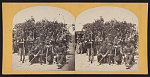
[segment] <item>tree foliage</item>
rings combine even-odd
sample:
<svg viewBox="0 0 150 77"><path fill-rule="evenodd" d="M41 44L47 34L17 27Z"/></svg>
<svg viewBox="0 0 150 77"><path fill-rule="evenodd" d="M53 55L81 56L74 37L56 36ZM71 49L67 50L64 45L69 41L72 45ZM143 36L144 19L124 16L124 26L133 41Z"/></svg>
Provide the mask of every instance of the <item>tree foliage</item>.
<svg viewBox="0 0 150 77"><path fill-rule="evenodd" d="M52 40L53 38L56 43L60 43L58 42L64 39L66 39L66 43L68 44L71 39L71 35L69 31L68 31L66 26L68 25L63 23L58 23L57 21L53 21L53 22L46 19L40 20L42 21L35 22L34 18L30 18L32 19L27 20L23 23L19 23L15 25L14 24L13 33L13 38L15 39L19 39L17 38L22 36L21 33L24 32L24 39L26 39L29 35L31 32L36 40L41 34L42 34L45 39L48 35Z"/></svg>
<svg viewBox="0 0 150 77"><path fill-rule="evenodd" d="M91 38L91 34L89 33L92 33L92 39L95 40L95 37L98 36L100 37L98 38L103 38L103 41L106 40L107 37L111 43L115 44L114 43L115 36L118 40L119 38L121 43L122 41L122 45L126 43L128 41L130 41L135 47L136 48L137 48L138 42L138 33L136 29L136 24L130 23L125 22L127 21L123 21L121 22L114 19L110 21L104 22L104 20L101 16L100 19L98 19L91 23L84 24L83 27L83 31L84 29L86 33L85 36L86 38L84 39L89 39Z"/></svg>

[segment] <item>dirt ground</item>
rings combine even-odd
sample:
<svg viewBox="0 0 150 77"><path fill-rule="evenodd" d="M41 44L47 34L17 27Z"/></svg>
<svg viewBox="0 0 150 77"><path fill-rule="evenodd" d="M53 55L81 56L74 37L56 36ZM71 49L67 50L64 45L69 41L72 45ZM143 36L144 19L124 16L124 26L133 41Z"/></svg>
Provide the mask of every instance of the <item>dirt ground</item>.
<svg viewBox="0 0 150 77"><path fill-rule="evenodd" d="M92 64L89 62L88 61L88 56L85 54L75 54L75 67L76 71L138 71L139 64L138 66L139 62L138 64L138 56L135 56L135 61L136 61L134 65L132 65L134 66L129 69L126 69L125 64L118 65L114 64L108 65L110 64L103 64L99 65L98 61L97 63L97 58L98 57L94 56L94 62Z"/></svg>
<svg viewBox="0 0 150 77"><path fill-rule="evenodd" d="M60 69L59 70L57 64L48 65L46 64L42 64L42 65L39 63L35 63L31 65L30 64L29 59L28 61L28 56L25 57L25 63L20 62L19 59L20 61L20 56L16 53L15 52L12 56L12 70L25 71L74 71L75 69L75 63L74 59L75 61L74 57L75 58L73 49L72 46L73 48L72 44L70 44L70 48L68 50L71 55L68 55L66 56L67 60L67 64L66 64Z"/></svg>
<svg viewBox="0 0 150 77"><path fill-rule="evenodd" d="M63 69L56 69L58 68L57 65L57 64L48 65L46 64L42 64L42 65L39 63L35 63L31 65L30 66L30 62L28 60L28 56L26 56L25 63L23 63L19 61L20 59L20 57L15 53L14 55L13 53L12 68L13 70L17 70L32 71L73 71L74 69L73 65L74 67L74 55L67 55L67 64L66 64L61 68Z"/></svg>

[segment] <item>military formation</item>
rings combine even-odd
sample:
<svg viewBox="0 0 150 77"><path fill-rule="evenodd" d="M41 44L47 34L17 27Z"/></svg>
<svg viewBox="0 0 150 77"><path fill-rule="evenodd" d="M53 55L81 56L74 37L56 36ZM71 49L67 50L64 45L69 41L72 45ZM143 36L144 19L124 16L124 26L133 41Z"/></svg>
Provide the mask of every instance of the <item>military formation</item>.
<svg viewBox="0 0 150 77"><path fill-rule="evenodd" d="M54 64L54 63L58 65L58 68L61 68L65 63L66 65L66 55L67 51L66 46L62 45L64 44L60 42L60 43L56 45L54 39L49 37L48 35L45 40L43 37L45 37L42 34L38 37L35 39L34 40L33 36L31 32L30 35L26 38L28 39L24 39L24 37L22 36L18 38L19 39L15 41L17 41L17 45L15 45L15 50L17 50L13 52L18 52L18 53L20 56L20 60L23 64L25 61L25 56L28 56L29 61L31 65L35 63L40 63L42 66L42 64L46 64L51 65L49 64ZM63 42L65 42L65 40L60 40Z"/></svg>
<svg viewBox="0 0 150 77"><path fill-rule="evenodd" d="M35 22L35 21L32 17L30 20L26 21L26 22L19 25L20 26L15 26L15 31L13 33L13 53L18 53L18 54L20 57L20 62L24 63L24 62L28 61L31 65L35 63L46 64L48 65L53 64L57 64L57 65L59 69L61 68L67 63L66 60L67 49L69 48L68 45L67 36L64 31L59 30L55 29L53 29L53 25L54 26L60 29L64 29L64 27L59 27L64 25L63 24L57 23L53 24L55 23L49 21L45 22L46 21L39 22L42 24L36 23ZM40 32L36 32L39 30L41 30ZM30 26L32 28L29 28ZM40 27L37 26L39 25ZM29 27L27 27L28 25ZM16 34L15 32L16 30ZM43 29L44 28L46 29Z"/></svg>
<svg viewBox="0 0 150 77"><path fill-rule="evenodd" d="M94 56L97 56L97 63L98 61L99 65L104 64L109 64L109 65L113 64L120 65L125 64L127 70L128 69L129 69L134 65L135 61L134 57L135 55L135 49L134 44L131 40L131 39L126 40L124 44L121 43L123 43L121 39L119 38L121 37L115 37L113 41L110 41L111 37L109 38L110 37L105 38L105 40L101 37L100 36L96 36L95 39L90 38L86 39L85 35L88 33L84 34L84 31L81 31L76 33L76 52L77 54L81 54L86 53L86 54L88 57L88 61L91 63L95 62L94 61Z"/></svg>

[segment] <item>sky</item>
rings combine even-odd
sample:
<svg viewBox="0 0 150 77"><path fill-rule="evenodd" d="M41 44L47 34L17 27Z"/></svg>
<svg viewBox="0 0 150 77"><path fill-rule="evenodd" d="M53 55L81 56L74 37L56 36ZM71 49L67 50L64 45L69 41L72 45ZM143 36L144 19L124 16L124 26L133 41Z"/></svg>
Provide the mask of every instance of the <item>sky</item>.
<svg viewBox="0 0 150 77"><path fill-rule="evenodd" d="M75 18L71 13L64 9L59 8L55 7L45 6L35 6L37 7L32 7L25 9L22 10L15 15L13 21L13 25L16 25L14 24L25 22L25 20L27 20L31 18L32 15L35 19L37 21L35 22L40 21L43 19L48 19L50 21L56 21L68 24L67 26L70 27L69 30L71 34L74 34L74 31L72 31L72 27L71 26L70 28L71 24L75 24L75 27L76 31L81 31L83 26L81 26L87 23L91 23L94 22L95 19L99 19L101 15L104 19L104 21L110 21L111 19L115 19L119 21L127 21L129 24L130 22L136 24L137 29L138 31L138 20L135 14L128 10L123 8L107 6L92 8L84 11L78 15L76 19Z"/></svg>
<svg viewBox="0 0 150 77"><path fill-rule="evenodd" d="M104 6L102 7L98 7L89 9L84 11L78 15L76 19L76 24L75 22L76 26L76 31L78 31L82 30L83 25L87 23L90 23L95 22L93 21L100 18L101 15L104 19L104 22L109 21L112 19L115 19L119 21L127 21L129 24L130 22L136 24L137 31L138 29L138 20L135 14L128 10L123 8L115 7L108 6Z"/></svg>
<svg viewBox="0 0 150 77"><path fill-rule="evenodd" d="M75 19L73 15L69 12L63 9L55 7L45 6L35 6L37 7L32 7L25 9L22 10L15 15L13 21L13 25L16 25L14 24L25 22L25 20L27 20L31 18L32 15L35 20L35 22L40 21L43 19L48 19L49 21L53 21L58 20L56 21L61 22L69 25L68 26L72 25L70 24L75 24ZM69 30L71 34L75 33L72 31L72 27L70 27Z"/></svg>

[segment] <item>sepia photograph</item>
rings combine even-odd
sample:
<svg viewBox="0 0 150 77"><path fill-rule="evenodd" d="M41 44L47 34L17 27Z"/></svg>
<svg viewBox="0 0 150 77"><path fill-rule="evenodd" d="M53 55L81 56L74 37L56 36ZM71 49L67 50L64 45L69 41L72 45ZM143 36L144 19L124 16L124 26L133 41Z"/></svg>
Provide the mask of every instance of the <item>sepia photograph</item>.
<svg viewBox="0 0 150 77"><path fill-rule="evenodd" d="M147 20L148 14L148 3L97 3L99 2L91 3L82 3L78 2L72 3L73 2L55 3L47 3L49 2L41 3L6 3L8 2L2 4L3 28L3 48L2 59L3 63L2 68L2 74L18 75L23 74L36 74L40 75L51 74L55 75L62 74L117 74L147 74L148 72L147 32L148 32Z"/></svg>
<svg viewBox="0 0 150 77"><path fill-rule="evenodd" d="M138 61L139 63L138 46L138 20L135 14L128 10L121 8L117 7L106 6L102 7L97 7L86 10L78 15L76 21L75 44L76 42L75 49L75 67L76 71L138 71L139 66Z"/></svg>
<svg viewBox="0 0 150 77"><path fill-rule="evenodd" d="M73 71L75 70L74 59L74 52L73 43L74 43L73 39L75 24L74 26L75 21L74 17L72 14L65 10L60 8L45 6L35 6L37 7L32 7L25 9L22 10L15 15L13 21L13 41L12 64L12 68L13 70L36 71Z"/></svg>

